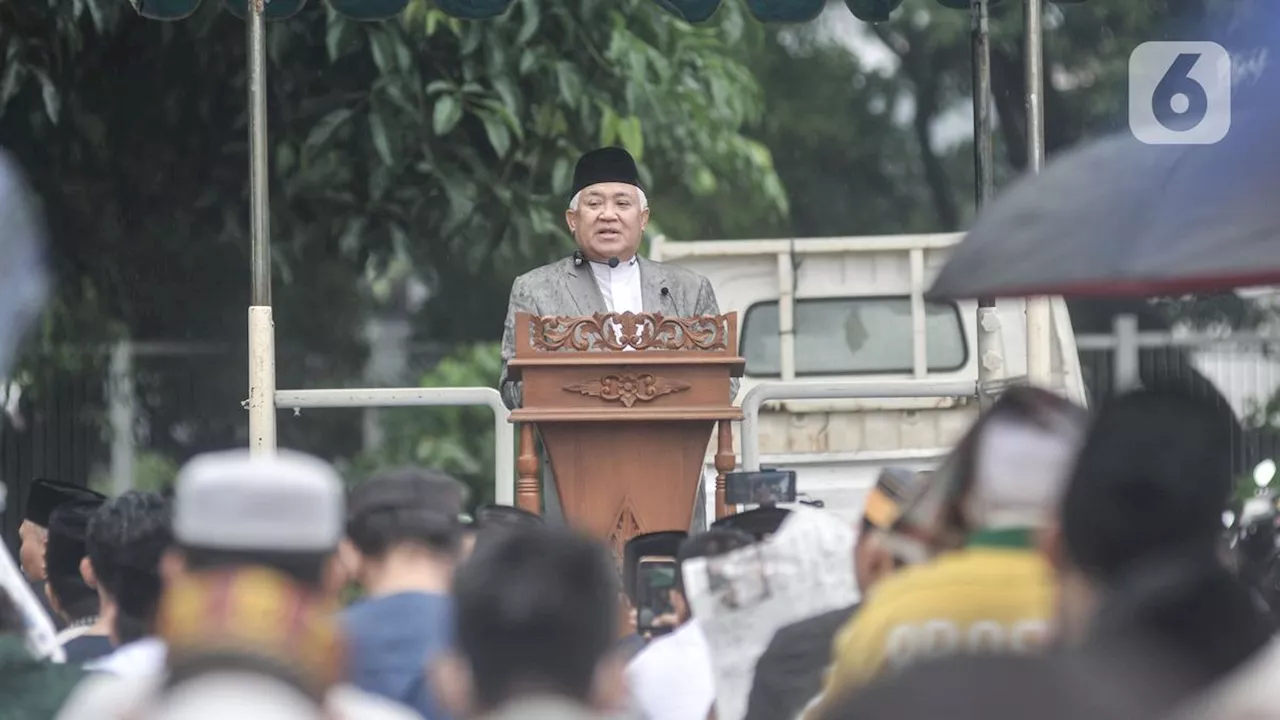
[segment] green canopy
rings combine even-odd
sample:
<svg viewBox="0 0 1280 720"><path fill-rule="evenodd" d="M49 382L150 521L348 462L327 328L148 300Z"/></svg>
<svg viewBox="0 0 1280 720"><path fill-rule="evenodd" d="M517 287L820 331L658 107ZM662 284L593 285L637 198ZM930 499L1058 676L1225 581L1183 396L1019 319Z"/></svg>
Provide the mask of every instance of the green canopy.
<svg viewBox="0 0 1280 720"><path fill-rule="evenodd" d="M825 0L746 0L747 7L753 16L764 23L786 23L807 22L817 17L825 6ZM384 20L395 16L404 10L410 0L313 0L327 3L338 13L356 20L367 21ZM473 20L494 18L506 12L515 0L434 0L441 11L456 18ZM188 17L199 7L201 0L130 0L136 10L145 17L158 20L176 20ZM670 13L691 23L701 23L713 17L723 0L654 0L657 4ZM865 22L884 22L904 0L844 0L851 13ZM304 8L308 0L264 0L264 16L270 20L290 17ZM259 0L221 0L235 16L244 17L249 3ZM969 9L971 0L935 0L941 5L955 9ZM1052 0L1058 3L1077 3L1085 0ZM1003 0L991 0L991 5L999 5Z"/></svg>

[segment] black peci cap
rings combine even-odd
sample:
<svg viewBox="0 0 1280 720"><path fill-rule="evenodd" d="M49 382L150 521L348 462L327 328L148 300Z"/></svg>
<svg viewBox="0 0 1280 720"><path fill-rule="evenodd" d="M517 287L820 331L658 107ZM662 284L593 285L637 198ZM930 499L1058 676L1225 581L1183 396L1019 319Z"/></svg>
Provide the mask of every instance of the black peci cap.
<svg viewBox="0 0 1280 720"><path fill-rule="evenodd" d="M791 511L785 508L771 507L760 507L754 509L728 516L716 521L710 526L714 529L729 529L738 530L750 534L758 541L765 539L771 535L776 533Z"/></svg>
<svg viewBox="0 0 1280 720"><path fill-rule="evenodd" d="M33 481L27 502L24 518L36 525L47 528L53 511L65 503L77 500L96 500L100 502L105 500L105 496L87 488L74 484L56 480L41 478Z"/></svg>
<svg viewBox="0 0 1280 720"><path fill-rule="evenodd" d="M587 187L600 183L615 182L641 187L638 170L634 159L625 149L618 147L605 147L585 153L579 160L575 168L570 196L573 197Z"/></svg>

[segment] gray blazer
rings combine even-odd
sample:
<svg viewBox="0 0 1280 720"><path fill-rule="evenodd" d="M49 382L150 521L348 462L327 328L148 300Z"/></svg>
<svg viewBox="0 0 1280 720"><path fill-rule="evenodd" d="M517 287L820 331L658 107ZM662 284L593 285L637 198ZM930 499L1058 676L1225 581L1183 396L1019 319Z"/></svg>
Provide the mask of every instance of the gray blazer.
<svg viewBox="0 0 1280 720"><path fill-rule="evenodd" d="M499 388L508 409L516 409L522 404L520 383L508 380L507 364L515 353L515 313L526 312L538 315L562 315L583 316L607 312L607 306L589 266L575 267L571 257L535 269L516 278L512 286L502 342L502 369ZM639 258L643 310L675 317L716 315L720 313L713 288L707 278L686 268ZM731 381L731 397L736 397L739 382L736 378Z"/></svg>

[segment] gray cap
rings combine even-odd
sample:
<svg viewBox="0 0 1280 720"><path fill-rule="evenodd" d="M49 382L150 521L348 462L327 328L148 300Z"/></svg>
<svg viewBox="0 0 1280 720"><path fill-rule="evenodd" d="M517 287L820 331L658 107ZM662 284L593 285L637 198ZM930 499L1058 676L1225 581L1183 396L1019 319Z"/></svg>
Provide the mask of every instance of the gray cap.
<svg viewBox="0 0 1280 720"><path fill-rule="evenodd" d="M251 454L243 449L198 455L179 471L174 496L174 536L184 546L227 550L299 552L331 551L336 548L344 532L345 502L342 480L329 463L304 453L282 450L274 454Z"/></svg>

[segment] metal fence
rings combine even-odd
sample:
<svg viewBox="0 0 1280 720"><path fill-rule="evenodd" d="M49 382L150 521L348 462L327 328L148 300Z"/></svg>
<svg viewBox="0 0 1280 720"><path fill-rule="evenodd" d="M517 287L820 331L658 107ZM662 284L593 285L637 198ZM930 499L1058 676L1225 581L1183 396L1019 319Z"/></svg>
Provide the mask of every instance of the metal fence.
<svg viewBox="0 0 1280 720"><path fill-rule="evenodd" d="M231 346L190 343L134 343L124 352L122 346L94 348L53 348L30 357L23 377L0 382L0 476L9 491L7 506L0 523L0 535L12 546L31 480L40 476L92 484L105 492L139 484L146 487L197 452L247 445L247 420L240 403L246 395L247 375L244 349ZM360 413L338 413L308 419L306 423L282 422L280 446L303 449L332 458L352 456L362 450L364 435ZM339 365L332 357L283 349L278 352L282 383L290 387L332 387L359 383L363 367ZM403 382L413 385L445 355L447 347L413 346Z"/></svg>
<svg viewBox="0 0 1280 720"><path fill-rule="evenodd" d="M1149 332L1138 334L1139 358L1138 374L1143 385L1166 385L1183 387L1230 410L1234 420L1232 473L1238 476L1248 472L1264 458L1276 458L1280 453L1280 417L1277 399L1280 395L1280 336L1248 334L1219 335ZM1077 337L1082 372L1091 407L1096 407L1109 393L1116 375L1116 338L1111 335L1082 335Z"/></svg>

